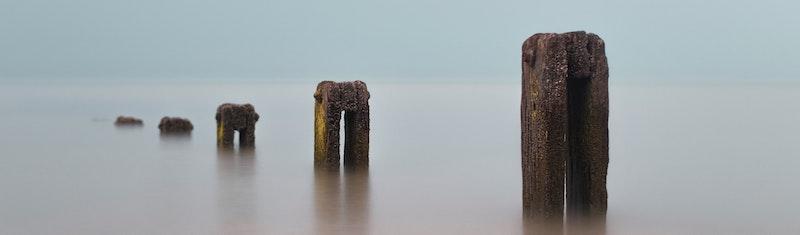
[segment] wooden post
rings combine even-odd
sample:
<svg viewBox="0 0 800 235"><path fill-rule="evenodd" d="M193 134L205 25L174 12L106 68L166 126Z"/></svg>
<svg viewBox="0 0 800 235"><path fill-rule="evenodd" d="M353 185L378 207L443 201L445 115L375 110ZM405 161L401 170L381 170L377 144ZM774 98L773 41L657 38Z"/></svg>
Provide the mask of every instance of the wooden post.
<svg viewBox="0 0 800 235"><path fill-rule="evenodd" d="M317 89L314 95L315 101L315 165L323 167L338 169L340 160L339 150L340 146L340 122L344 111L345 125L344 161L347 167L367 167L369 163L369 105L368 100L370 96L365 83L360 81L338 83L330 81L323 81L318 84Z"/></svg>
<svg viewBox="0 0 800 235"><path fill-rule="evenodd" d="M557 227L562 225L565 205L567 209L567 220L571 222L587 221L591 219L596 224L604 224L607 204L606 180L608 160L608 69L603 40L596 35L583 32L571 32L562 34L546 33L533 35L524 42L522 49L522 96L521 107L523 198L523 211L527 218Z"/></svg>
<svg viewBox="0 0 800 235"><path fill-rule="evenodd" d="M239 146L243 148L255 147L255 124L259 119L259 115L255 112L254 107L250 104L244 104L242 105L226 103L219 106L215 117L217 124L217 146L223 148L232 148L234 143L233 143L235 131L239 131Z"/></svg>
<svg viewBox="0 0 800 235"><path fill-rule="evenodd" d="M193 129L193 126L189 119L177 117L163 117L159 123L158 127L162 136L167 135L186 135L190 134Z"/></svg>

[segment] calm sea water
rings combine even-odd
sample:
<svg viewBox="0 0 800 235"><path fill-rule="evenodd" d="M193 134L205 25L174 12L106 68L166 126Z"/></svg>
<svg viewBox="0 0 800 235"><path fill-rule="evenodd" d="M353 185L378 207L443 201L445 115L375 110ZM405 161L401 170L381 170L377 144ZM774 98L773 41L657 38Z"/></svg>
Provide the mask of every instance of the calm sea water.
<svg viewBox="0 0 800 235"><path fill-rule="evenodd" d="M225 84L53 84L0 84L0 234L234 233L295 234L522 234L519 109L519 84L370 84L372 112L371 163L369 174L315 174L313 170L313 83L301 84L239 83ZM800 229L800 185L800 136L800 85L611 85L611 94L608 232L612 234L796 234ZM214 111L222 102L251 102L260 114L255 152L221 153L215 147ZM196 125L191 138L160 138L157 129L158 120L164 115L187 117ZM117 114L142 117L146 126L136 129L117 129L112 123Z"/></svg>

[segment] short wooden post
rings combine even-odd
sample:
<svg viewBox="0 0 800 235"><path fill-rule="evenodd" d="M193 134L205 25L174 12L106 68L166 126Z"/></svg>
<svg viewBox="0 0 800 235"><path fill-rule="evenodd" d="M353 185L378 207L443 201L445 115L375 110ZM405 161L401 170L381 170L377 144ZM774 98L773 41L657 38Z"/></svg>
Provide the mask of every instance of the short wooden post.
<svg viewBox="0 0 800 235"><path fill-rule="evenodd" d="M234 143L233 143L235 131L239 131L239 146L249 148L255 146L255 124L259 119L259 115L255 112L254 107L250 104L244 104L242 105L226 103L219 106L216 113L217 131L217 146L223 148L232 148Z"/></svg>
<svg viewBox="0 0 800 235"><path fill-rule="evenodd" d="M185 118L175 117L163 117L160 122L158 126L161 135L186 135L190 134L193 129L193 125L190 120Z"/></svg>
<svg viewBox="0 0 800 235"><path fill-rule="evenodd" d="M369 163L369 105L368 100L370 96L365 83L361 81L347 82L341 82L323 81L318 84L315 94L315 165L319 167L333 168L338 169L340 160L339 150L340 146L340 122L344 111L345 125L344 164L349 167L367 167Z"/></svg>

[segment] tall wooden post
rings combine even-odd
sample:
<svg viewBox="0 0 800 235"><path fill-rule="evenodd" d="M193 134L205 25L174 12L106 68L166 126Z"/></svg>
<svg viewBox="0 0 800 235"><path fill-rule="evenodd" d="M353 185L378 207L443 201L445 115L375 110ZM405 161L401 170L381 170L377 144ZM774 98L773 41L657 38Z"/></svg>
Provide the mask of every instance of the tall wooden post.
<svg viewBox="0 0 800 235"><path fill-rule="evenodd" d="M533 35L524 42L522 49L522 98L521 102L523 205L524 214L528 219L557 227L562 225L566 205L567 221L574 222L590 221L594 224L604 224L607 202L606 180L608 160L608 69L603 40L594 34L582 32L571 32L562 34L546 33Z"/></svg>

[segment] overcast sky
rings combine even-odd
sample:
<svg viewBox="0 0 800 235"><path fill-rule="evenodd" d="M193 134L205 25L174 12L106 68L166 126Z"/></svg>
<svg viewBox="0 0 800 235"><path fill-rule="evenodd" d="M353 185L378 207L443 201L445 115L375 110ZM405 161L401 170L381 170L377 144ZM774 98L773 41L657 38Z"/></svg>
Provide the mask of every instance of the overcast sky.
<svg viewBox="0 0 800 235"><path fill-rule="evenodd" d="M584 30L598 34L606 41L612 79L627 80L658 79L791 79L800 72L800 3L786 0L737 1L615 0L607 1L461 0L126 0L0 0L0 79L135 79L192 78L319 79L425 79L519 81L521 42L534 33Z"/></svg>

